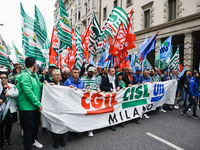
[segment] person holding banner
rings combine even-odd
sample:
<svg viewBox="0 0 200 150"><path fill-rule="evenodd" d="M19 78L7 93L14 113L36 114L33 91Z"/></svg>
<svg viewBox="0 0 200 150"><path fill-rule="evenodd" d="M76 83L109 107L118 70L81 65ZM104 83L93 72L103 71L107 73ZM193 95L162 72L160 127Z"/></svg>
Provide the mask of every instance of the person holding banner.
<svg viewBox="0 0 200 150"><path fill-rule="evenodd" d="M66 145L65 138L65 134L56 134L52 132L51 131L51 135L53 140L53 146L55 149L59 148L59 144L60 145L63 147L67 146ZM61 72L60 69L54 69L52 72L52 80L51 84L54 83L52 84L64 86L64 83L60 80L62 80L61 76ZM45 81L44 82L45 84Z"/></svg>
<svg viewBox="0 0 200 150"><path fill-rule="evenodd" d="M192 117L196 119L200 119L199 118L196 114L197 104L199 96L199 82L198 77L199 79L199 73L197 72L193 72L192 75L193 75L190 80L189 83L189 100L190 102L188 106L186 106L186 107L181 113L182 115L187 116L188 116L186 112L187 112L188 109L192 106L193 106L193 113Z"/></svg>
<svg viewBox="0 0 200 150"><path fill-rule="evenodd" d="M120 87L118 85L118 81L115 75L115 69L113 68L109 68L108 71L108 76L104 77L101 83L100 87L101 91L105 92L103 93L108 92L116 92L120 90ZM111 130L114 131L116 131L116 127L115 126L111 126Z"/></svg>
<svg viewBox="0 0 200 150"><path fill-rule="evenodd" d="M136 68L136 72L134 76L135 76L136 80L135 82L138 84L142 83L141 82L141 69L140 68Z"/></svg>
<svg viewBox="0 0 200 150"><path fill-rule="evenodd" d="M12 128L12 124L18 120L17 117L16 100L16 99L18 95L18 91L15 86L16 85L8 83L8 76L6 72L0 72L0 78L2 82L4 90L3 91L4 94L6 99L5 106L5 108L2 116L3 126L3 130L5 130L5 134L3 131L3 135L0 135L1 136L5 136L5 145L11 145L12 143L10 136Z"/></svg>
<svg viewBox="0 0 200 150"><path fill-rule="evenodd" d="M32 57L27 57L25 60L25 64L26 68L25 68L24 72L21 73L19 79L17 83L18 93L18 98L17 102L19 107L20 115L20 123L22 128L24 132L23 137L23 141L24 149L27 150L31 150L33 145L34 146L38 148L42 148L43 146L42 144L37 141L38 137L37 137L39 129L40 119L40 112L42 111L41 96L41 95L43 84L39 82L38 76L35 72L36 66L36 60Z"/></svg>
<svg viewBox="0 0 200 150"><path fill-rule="evenodd" d="M135 79L136 80L134 75L133 77L133 72L131 67L129 67L125 70L127 71L125 72L122 80L125 82L126 86L127 87L133 86L132 85L132 83L135 83Z"/></svg>

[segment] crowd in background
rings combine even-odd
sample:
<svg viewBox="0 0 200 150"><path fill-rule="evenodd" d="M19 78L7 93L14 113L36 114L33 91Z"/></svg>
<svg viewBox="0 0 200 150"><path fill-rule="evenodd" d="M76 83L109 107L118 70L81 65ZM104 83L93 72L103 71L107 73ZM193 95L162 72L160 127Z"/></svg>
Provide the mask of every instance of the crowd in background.
<svg viewBox="0 0 200 150"><path fill-rule="evenodd" d="M148 114L154 114L160 112L166 112L165 108L168 110L179 109L179 102L184 101L185 108L181 113L187 117L187 111L193 104L193 117L198 119L196 112L199 94L198 92L199 88L199 75L197 71L185 71L184 75L179 80L176 75L176 70L172 70L150 69L152 70L144 69L142 72L140 68L137 68L134 74L131 67L120 68L118 67L106 67L102 68L101 66L96 67L90 64L84 63L80 71L76 66L71 71L66 67L61 70L53 64L48 65L48 70L37 65L35 59L29 56L25 61L25 67L17 63L14 64L14 68L11 72L0 65L0 77L3 88L0 99L0 106L7 105L8 109L5 116L1 113L0 134L0 148L4 148L4 146L12 144L10 137L12 129L12 124L16 122L20 119L20 124L22 128L24 150L28 150L31 149L32 145L38 148L43 148L42 144L38 142L37 134L39 129L40 119L40 111L42 110L41 99L41 93L43 84L49 83L51 85L69 86L70 88L81 89L85 92L89 92L92 90L99 92L116 92L136 84L140 85L149 82L161 82L169 80L177 80L178 84L175 105L167 105L157 108L157 110L147 113L142 116L145 118L150 118ZM59 146L66 146L65 138L65 134L56 134L52 132L51 134L53 141L53 148L59 148ZM68 137L69 140L76 139L80 139L79 133L69 132ZM134 123L140 124L140 118L136 118ZM89 131L87 136L93 136L93 131ZM116 126L112 126L111 130L116 132ZM19 116L16 114L19 108ZM124 122L120 126L124 127ZM47 130L43 128L43 133ZM3 112L2 108L0 112Z"/></svg>

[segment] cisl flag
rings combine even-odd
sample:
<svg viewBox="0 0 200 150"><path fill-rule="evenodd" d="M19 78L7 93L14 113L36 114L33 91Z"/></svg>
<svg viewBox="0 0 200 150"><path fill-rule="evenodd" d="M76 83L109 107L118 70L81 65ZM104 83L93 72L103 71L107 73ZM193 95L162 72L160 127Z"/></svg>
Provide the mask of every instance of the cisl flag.
<svg viewBox="0 0 200 150"><path fill-rule="evenodd" d="M121 55L123 51L124 47L124 43L126 39L126 31L123 26L123 25L122 21L120 25L117 33L114 37L111 43L109 53L114 56L121 57Z"/></svg>

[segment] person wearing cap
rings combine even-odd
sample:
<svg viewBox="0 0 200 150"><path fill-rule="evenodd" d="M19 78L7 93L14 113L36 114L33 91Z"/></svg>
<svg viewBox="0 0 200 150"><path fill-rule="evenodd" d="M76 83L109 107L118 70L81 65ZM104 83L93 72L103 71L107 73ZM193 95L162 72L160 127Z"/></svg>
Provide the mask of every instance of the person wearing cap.
<svg viewBox="0 0 200 150"><path fill-rule="evenodd" d="M88 91L94 90L100 92L100 90L99 86L98 81L94 75L95 68L92 66L88 66L87 71L87 75L81 77L82 82L83 80L84 86Z"/></svg>
<svg viewBox="0 0 200 150"><path fill-rule="evenodd" d="M45 78L43 77L41 77L40 81L42 84L45 80L49 83L52 82L52 78L53 80L52 76L52 72L54 69L58 69L57 68L55 64L50 64L49 67L48 72L45 76Z"/></svg>
<svg viewBox="0 0 200 150"><path fill-rule="evenodd" d="M126 88L126 84L125 83L122 79L123 77L123 73L121 72L117 72L116 75L118 81L118 85L124 89Z"/></svg>
<svg viewBox="0 0 200 150"><path fill-rule="evenodd" d="M141 82L141 69L140 68L136 68L136 73L134 75L136 79L135 82L138 84L142 83Z"/></svg>

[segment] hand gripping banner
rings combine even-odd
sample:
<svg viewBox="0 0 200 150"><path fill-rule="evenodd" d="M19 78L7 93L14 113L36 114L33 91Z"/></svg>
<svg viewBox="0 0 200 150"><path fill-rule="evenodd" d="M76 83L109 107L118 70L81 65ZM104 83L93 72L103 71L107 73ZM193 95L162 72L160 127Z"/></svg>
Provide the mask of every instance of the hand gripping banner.
<svg viewBox="0 0 200 150"><path fill-rule="evenodd" d="M158 107L164 104L174 104L175 97L177 86L177 80L169 80L171 81L149 83L138 85L134 85L123 90L123 89L116 93L98 93L94 91L85 93L81 90L77 90L64 86L60 86L56 85L52 86L46 83L43 88L42 103L43 108L42 113L42 126L48 129L52 132L59 134L65 133L68 131L81 132L93 130L102 128L125 122L132 119L140 117L146 112L154 110Z"/></svg>

